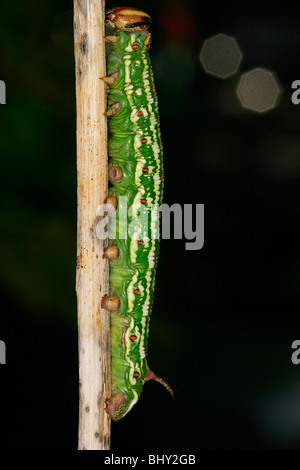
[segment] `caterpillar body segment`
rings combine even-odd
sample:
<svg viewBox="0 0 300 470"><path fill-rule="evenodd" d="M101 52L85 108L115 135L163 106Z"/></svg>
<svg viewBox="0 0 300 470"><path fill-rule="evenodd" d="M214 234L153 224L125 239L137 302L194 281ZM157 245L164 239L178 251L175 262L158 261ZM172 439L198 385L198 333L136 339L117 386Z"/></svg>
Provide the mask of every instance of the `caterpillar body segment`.
<svg viewBox="0 0 300 470"><path fill-rule="evenodd" d="M159 247L159 207L162 201L163 181L162 147L160 134L158 106L151 65L148 52L152 37L147 31L151 21L149 15L137 9L120 7L106 13L107 24L114 29L114 36L105 36L110 45L111 51L107 58L107 68L108 76L104 78L109 87L107 112L109 133L109 176L111 184L108 200L114 201L116 210L114 231L111 230L109 245L104 254L110 261L110 289L109 296L104 296L103 307L111 310L111 353L112 375L112 397L107 400L106 409L113 420L117 421L126 415L138 400L145 382L153 379L159 381L171 392L169 385L149 369L146 359L149 321L153 299L156 266Z"/></svg>

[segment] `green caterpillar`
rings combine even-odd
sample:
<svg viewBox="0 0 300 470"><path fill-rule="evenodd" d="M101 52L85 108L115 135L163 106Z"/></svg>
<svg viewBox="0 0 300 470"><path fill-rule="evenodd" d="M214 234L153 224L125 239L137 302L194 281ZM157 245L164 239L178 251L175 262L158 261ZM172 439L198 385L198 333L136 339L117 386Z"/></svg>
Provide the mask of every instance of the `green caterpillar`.
<svg viewBox="0 0 300 470"><path fill-rule="evenodd" d="M148 31L151 20L149 15L137 9L119 7L106 12L106 24L116 31L113 36L105 36L111 50L107 58L108 76L102 79L109 85L108 101L109 157L109 178L111 185L107 202L113 205L116 212L116 220L115 235L110 231L109 245L105 251L106 258L110 259L110 295L103 296L102 307L111 311L111 353L112 375L112 397L106 401L106 410L113 420L117 421L126 415L138 400L144 383L152 379L161 383L173 394L166 381L152 372L147 365L146 354L150 312L153 300L155 273L159 247L159 224L158 209L162 201L163 181L162 147L160 134L158 106L151 65L148 52L152 36ZM126 217L119 222L119 215L125 211Z"/></svg>

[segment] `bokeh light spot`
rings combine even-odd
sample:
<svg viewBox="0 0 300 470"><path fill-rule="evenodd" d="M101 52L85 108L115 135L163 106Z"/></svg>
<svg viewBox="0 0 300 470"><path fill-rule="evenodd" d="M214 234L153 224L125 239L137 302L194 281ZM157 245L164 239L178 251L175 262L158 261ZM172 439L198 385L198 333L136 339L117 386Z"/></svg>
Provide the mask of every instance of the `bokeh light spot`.
<svg viewBox="0 0 300 470"><path fill-rule="evenodd" d="M242 58L242 53L235 39L227 35L220 33L204 41L199 58L205 71L208 73L221 78L227 78L238 71Z"/></svg>
<svg viewBox="0 0 300 470"><path fill-rule="evenodd" d="M273 72L263 69L257 68L243 75L240 80L237 88L237 92L241 105L244 107L260 113L273 109L276 105L278 100L278 96L280 92L280 88L276 80Z"/></svg>

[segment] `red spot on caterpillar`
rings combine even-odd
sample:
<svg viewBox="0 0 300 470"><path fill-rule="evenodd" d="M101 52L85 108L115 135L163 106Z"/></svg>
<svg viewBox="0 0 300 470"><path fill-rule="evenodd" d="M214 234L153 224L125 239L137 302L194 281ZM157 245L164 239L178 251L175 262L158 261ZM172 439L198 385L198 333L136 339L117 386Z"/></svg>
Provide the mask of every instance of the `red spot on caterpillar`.
<svg viewBox="0 0 300 470"><path fill-rule="evenodd" d="M141 199L141 203L144 204L148 203L147 202L147 200L145 199Z"/></svg>
<svg viewBox="0 0 300 470"><path fill-rule="evenodd" d="M139 244L137 245L143 245L144 242L141 240L140 239L137 243Z"/></svg>
<svg viewBox="0 0 300 470"><path fill-rule="evenodd" d="M134 291L134 294L139 294L140 292L140 290L138 289L134 289L133 293Z"/></svg>
<svg viewBox="0 0 300 470"><path fill-rule="evenodd" d="M134 372L133 376L136 378L139 377L140 374L138 372Z"/></svg>
<svg viewBox="0 0 300 470"><path fill-rule="evenodd" d="M148 168L143 168L142 172L143 171L145 173L149 172L148 171Z"/></svg>
<svg viewBox="0 0 300 470"><path fill-rule="evenodd" d="M142 110L141 112L140 110L137 114L138 116L142 116L143 114Z"/></svg>
<svg viewBox="0 0 300 470"><path fill-rule="evenodd" d="M130 338L131 341L136 341L137 337L136 335L131 335Z"/></svg>
<svg viewBox="0 0 300 470"><path fill-rule="evenodd" d="M147 142L147 138L146 140L145 138L141 140L141 143L144 144Z"/></svg>
<svg viewBox="0 0 300 470"><path fill-rule="evenodd" d="M133 44L132 47L132 49L137 50L139 47L139 45L137 44Z"/></svg>

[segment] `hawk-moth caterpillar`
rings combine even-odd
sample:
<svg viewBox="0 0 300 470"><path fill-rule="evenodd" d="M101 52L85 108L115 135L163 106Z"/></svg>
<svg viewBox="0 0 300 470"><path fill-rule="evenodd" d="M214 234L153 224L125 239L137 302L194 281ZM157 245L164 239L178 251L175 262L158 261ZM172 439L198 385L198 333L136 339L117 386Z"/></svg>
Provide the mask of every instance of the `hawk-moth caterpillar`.
<svg viewBox="0 0 300 470"><path fill-rule="evenodd" d="M107 58L107 76L102 78L108 85L108 108L107 112L109 137L108 149L109 159L109 178L111 185L107 202L113 205L117 221L125 197L129 210L126 214L126 238L120 237L124 230L123 222L116 223L115 238L110 238L104 256L110 260L110 293L102 298L102 307L111 311L111 345L112 395L106 402L106 410L113 420L117 421L126 415L138 400L144 383L150 380L157 380L173 395L172 390L165 380L149 369L146 359L146 354L150 312L152 306L156 266L159 247L159 223L158 210L162 201L163 181L162 147L159 124L159 116L157 99L148 51L151 41L151 35L148 31L152 19L146 12L133 8L118 7L106 12L106 24L114 30L114 35L105 37L110 46L111 51ZM133 225L132 232L127 228Z"/></svg>

